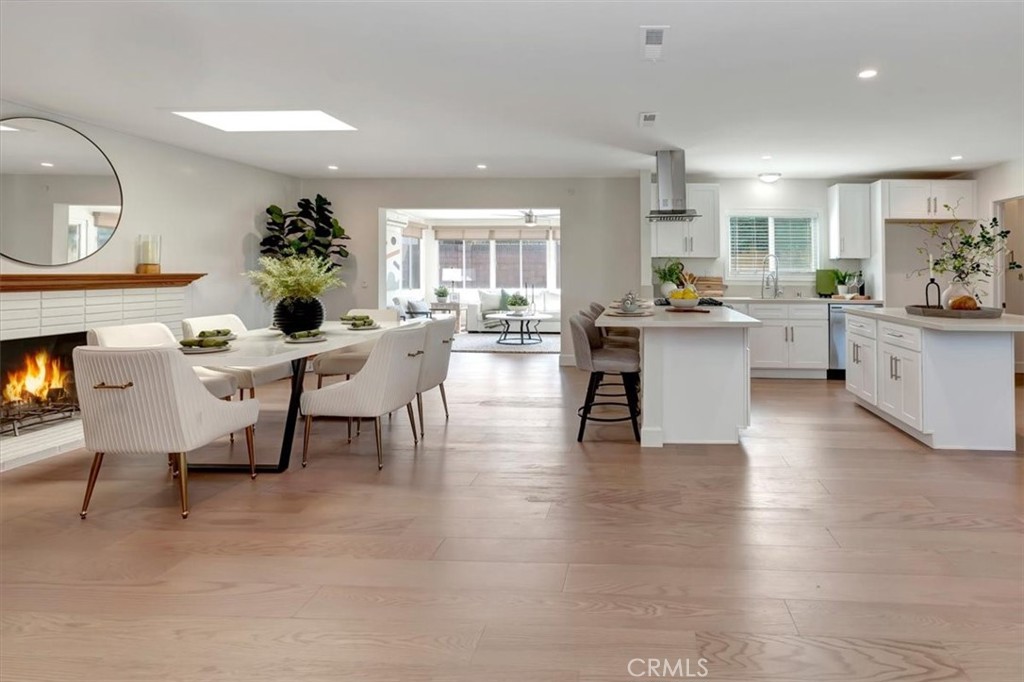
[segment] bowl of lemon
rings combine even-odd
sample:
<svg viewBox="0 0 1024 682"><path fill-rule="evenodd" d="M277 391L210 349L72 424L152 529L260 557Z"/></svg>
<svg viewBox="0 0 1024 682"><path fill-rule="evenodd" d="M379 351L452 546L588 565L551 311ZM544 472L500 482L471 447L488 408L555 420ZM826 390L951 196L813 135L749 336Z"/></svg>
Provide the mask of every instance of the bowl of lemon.
<svg viewBox="0 0 1024 682"><path fill-rule="evenodd" d="M688 286L681 289L677 289L670 292L668 299L670 305L677 308L692 308L698 305L700 297L696 290L692 286Z"/></svg>

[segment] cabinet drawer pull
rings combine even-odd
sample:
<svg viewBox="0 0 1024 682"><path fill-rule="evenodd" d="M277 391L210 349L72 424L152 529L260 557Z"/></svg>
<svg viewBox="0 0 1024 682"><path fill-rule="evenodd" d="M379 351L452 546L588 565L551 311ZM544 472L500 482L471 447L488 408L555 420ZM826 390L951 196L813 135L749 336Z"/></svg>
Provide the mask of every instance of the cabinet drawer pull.
<svg viewBox="0 0 1024 682"><path fill-rule="evenodd" d="M897 381L901 380L900 369L900 358L894 356L894 379Z"/></svg>
<svg viewBox="0 0 1024 682"><path fill-rule="evenodd" d="M795 343L795 327L790 327L790 333L791 341Z"/></svg>
<svg viewBox="0 0 1024 682"><path fill-rule="evenodd" d="M890 331L886 331L886 335L895 338L904 338L903 334Z"/></svg>
<svg viewBox="0 0 1024 682"><path fill-rule="evenodd" d="M785 342L789 342L789 330L788 326L783 328L784 330L784 338Z"/></svg>

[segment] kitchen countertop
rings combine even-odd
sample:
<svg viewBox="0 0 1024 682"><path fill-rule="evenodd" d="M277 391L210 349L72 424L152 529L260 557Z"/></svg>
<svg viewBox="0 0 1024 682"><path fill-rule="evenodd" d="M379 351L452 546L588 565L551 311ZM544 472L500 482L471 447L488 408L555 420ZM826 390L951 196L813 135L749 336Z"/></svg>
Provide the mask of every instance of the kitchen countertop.
<svg viewBox="0 0 1024 682"><path fill-rule="evenodd" d="M734 303L759 304L831 304L854 305L868 305L875 306L882 305L884 301L875 299L861 300L852 300L809 297L768 299L764 299L749 297L712 297L717 300Z"/></svg>
<svg viewBox="0 0 1024 682"><path fill-rule="evenodd" d="M654 314L650 316L624 316L610 315L611 310L607 310L596 320L596 325L600 327L665 328L718 328L733 327L737 328L762 326L761 321L738 312L728 307L703 307L709 313L699 313L667 312L667 306L656 306L651 309Z"/></svg>
<svg viewBox="0 0 1024 682"><path fill-rule="evenodd" d="M846 314L897 323L911 327L931 330L951 332L1004 332L1008 333L1019 332L1024 332L1024 316L1005 314L1001 317L993 319L928 317L908 314L904 308L875 308L851 311Z"/></svg>

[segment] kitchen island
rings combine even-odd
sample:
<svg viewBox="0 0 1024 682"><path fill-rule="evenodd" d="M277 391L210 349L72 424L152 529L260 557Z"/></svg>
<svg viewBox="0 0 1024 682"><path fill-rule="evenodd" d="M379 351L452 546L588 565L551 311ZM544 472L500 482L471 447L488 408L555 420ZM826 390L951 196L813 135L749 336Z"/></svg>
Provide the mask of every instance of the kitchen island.
<svg viewBox="0 0 1024 682"><path fill-rule="evenodd" d="M749 329L762 326L758 320L726 307L712 307L706 312L669 312L667 307L654 307L652 316L636 317L616 316L610 308L598 318L596 325L604 327L630 327L642 330L641 379L643 383L641 445L647 447L661 447L665 444L726 444L739 442L739 430L749 425L750 411L750 376L748 342Z"/></svg>
<svg viewBox="0 0 1024 682"><path fill-rule="evenodd" d="M1014 353L1013 335L1024 332L1024 316L1007 315L994 319L967 319L915 316L900 308L847 309L847 388L856 398L858 404L934 449L960 449L1013 451L1019 448L1015 425Z"/></svg>

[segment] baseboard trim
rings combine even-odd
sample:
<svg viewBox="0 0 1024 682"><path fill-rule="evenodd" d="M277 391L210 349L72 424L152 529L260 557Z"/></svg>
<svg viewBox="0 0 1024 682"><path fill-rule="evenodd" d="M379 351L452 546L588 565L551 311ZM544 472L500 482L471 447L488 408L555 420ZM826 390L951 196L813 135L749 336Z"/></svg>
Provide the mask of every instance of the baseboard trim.
<svg viewBox="0 0 1024 682"><path fill-rule="evenodd" d="M752 369L750 371L751 378L793 379L813 379L822 380L827 378L828 370L811 370L789 369Z"/></svg>

